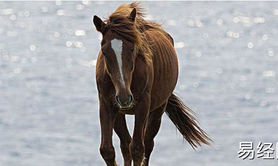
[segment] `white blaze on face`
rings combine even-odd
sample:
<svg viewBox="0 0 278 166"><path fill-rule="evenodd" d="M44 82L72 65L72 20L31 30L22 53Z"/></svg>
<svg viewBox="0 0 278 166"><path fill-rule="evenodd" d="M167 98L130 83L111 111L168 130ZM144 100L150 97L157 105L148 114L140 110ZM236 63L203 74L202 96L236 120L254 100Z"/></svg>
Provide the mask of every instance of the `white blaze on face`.
<svg viewBox="0 0 278 166"><path fill-rule="evenodd" d="M123 42L122 40L114 39L111 42L111 46L114 51L116 56L119 69L121 80L120 80L122 84L123 85L125 86L124 78L122 68L122 51L123 47L122 46Z"/></svg>

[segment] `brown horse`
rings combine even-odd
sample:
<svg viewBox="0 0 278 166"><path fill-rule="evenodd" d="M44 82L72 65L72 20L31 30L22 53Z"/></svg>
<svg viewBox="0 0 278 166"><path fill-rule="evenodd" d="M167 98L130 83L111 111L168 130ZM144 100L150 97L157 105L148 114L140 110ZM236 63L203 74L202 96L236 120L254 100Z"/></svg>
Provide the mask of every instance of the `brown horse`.
<svg viewBox="0 0 278 166"><path fill-rule="evenodd" d="M177 82L178 74L178 62L172 37L162 29L160 25L143 19L143 13L137 2L125 5L121 5L107 20L103 21L98 17L94 16L93 21L97 31L102 33L101 49L98 56L96 68L96 79L99 96L101 135L100 153L108 166L116 166L115 153L112 143L112 137L113 129L119 137L125 166L131 166L132 160L135 166L147 166L154 146L154 138L158 132L160 127L162 115L165 111L183 136L190 144L194 148L202 143L209 144L210 139L202 129L198 125L192 113L173 92ZM129 134L125 118L125 114L130 114L135 115L135 124L132 138Z"/></svg>

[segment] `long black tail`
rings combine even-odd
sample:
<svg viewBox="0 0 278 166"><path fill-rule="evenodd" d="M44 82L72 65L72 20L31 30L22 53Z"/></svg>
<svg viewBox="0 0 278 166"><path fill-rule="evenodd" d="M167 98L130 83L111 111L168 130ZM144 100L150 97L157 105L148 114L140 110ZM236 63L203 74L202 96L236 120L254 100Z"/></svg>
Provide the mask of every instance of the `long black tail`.
<svg viewBox="0 0 278 166"><path fill-rule="evenodd" d="M179 131L183 136L189 143L193 148L194 149L199 146L203 143L209 145L210 145L209 141L213 142L212 141L204 131L199 127L196 119L194 116L194 112L181 101L176 95L172 94L169 99L168 102L166 110L167 115L168 115L171 120L175 125Z"/></svg>

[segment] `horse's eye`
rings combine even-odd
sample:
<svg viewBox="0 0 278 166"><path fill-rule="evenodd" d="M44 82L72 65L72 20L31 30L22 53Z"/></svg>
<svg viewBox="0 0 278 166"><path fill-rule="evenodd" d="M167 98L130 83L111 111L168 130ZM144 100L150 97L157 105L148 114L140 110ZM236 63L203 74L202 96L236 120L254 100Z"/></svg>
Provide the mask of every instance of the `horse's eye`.
<svg viewBox="0 0 278 166"><path fill-rule="evenodd" d="M132 53L134 51L134 47L132 47L131 49Z"/></svg>

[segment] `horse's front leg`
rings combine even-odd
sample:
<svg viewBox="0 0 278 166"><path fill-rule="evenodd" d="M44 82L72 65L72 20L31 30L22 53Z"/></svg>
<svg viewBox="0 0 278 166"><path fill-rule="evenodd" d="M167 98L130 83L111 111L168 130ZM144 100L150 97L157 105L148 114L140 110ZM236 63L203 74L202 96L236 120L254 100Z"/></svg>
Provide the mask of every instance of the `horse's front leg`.
<svg viewBox="0 0 278 166"><path fill-rule="evenodd" d="M119 137L120 141L120 145L124 160L124 166L131 166L131 159L132 161L131 155L129 149L129 145L131 141L131 137L128 130L126 122L125 115L123 114L118 114L116 120L115 119L114 129L116 133Z"/></svg>
<svg viewBox="0 0 278 166"><path fill-rule="evenodd" d="M117 166L115 159L115 151L112 142L112 138L113 126L115 118L116 113L113 109L113 107L111 104L107 103L100 99L100 115L101 133L101 139L100 152L107 165L108 166Z"/></svg>
<svg viewBox="0 0 278 166"><path fill-rule="evenodd" d="M132 157L134 165L135 166L141 166L142 163L144 158L144 152L145 150L144 143L145 127L147 119L149 113L150 105L150 94L146 94L142 100L136 104L135 115L135 122L133 136L132 141L130 145L130 150Z"/></svg>

